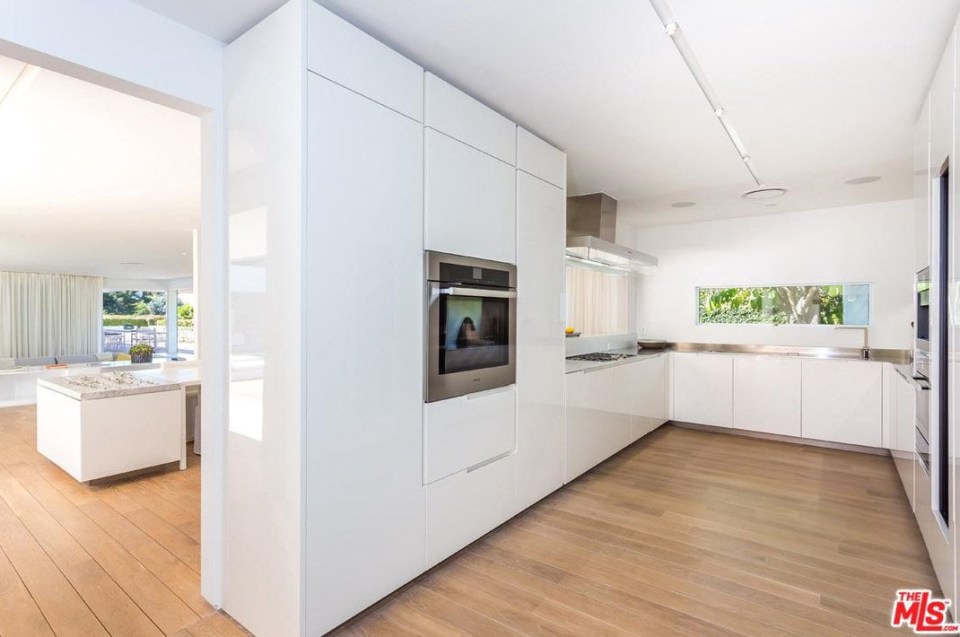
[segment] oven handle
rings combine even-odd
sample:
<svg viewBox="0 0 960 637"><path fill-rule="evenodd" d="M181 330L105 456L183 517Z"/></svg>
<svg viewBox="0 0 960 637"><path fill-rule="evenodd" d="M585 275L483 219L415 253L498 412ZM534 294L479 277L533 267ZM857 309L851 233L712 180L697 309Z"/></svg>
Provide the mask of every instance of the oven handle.
<svg viewBox="0 0 960 637"><path fill-rule="evenodd" d="M515 290L496 290L475 288L455 287L440 288L436 291L442 295L497 298L512 299L518 298Z"/></svg>

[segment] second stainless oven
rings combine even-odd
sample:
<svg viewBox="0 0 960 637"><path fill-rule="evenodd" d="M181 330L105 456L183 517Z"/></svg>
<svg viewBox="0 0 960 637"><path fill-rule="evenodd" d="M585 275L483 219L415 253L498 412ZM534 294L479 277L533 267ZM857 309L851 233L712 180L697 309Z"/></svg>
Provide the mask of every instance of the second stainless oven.
<svg viewBox="0 0 960 637"><path fill-rule="evenodd" d="M426 256L427 299L426 370L426 403L514 384L516 375L516 267L511 264L437 252L427 251Z"/></svg>

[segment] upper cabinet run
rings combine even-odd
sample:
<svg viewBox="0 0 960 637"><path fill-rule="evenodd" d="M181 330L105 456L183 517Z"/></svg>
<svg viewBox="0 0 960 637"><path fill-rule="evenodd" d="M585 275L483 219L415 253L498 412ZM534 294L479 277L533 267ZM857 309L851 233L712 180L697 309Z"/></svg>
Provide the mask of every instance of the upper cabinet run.
<svg viewBox="0 0 960 637"><path fill-rule="evenodd" d="M320 6L314 2L307 2L308 17L307 64L309 70L419 122L423 122L424 106L422 68Z"/></svg>
<svg viewBox="0 0 960 637"><path fill-rule="evenodd" d="M517 128L515 124L475 99L430 73L425 73L425 125L513 166L516 165L516 152Z"/></svg>
<svg viewBox="0 0 960 637"><path fill-rule="evenodd" d="M522 128L517 128L517 168L558 187L566 189L566 154Z"/></svg>

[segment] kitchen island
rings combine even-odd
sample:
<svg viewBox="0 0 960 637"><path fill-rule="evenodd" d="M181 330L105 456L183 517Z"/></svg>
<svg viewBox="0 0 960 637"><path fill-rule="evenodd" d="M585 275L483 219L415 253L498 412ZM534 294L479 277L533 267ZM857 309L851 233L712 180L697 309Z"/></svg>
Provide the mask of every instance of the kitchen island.
<svg viewBox="0 0 960 637"><path fill-rule="evenodd" d="M104 374L61 377L37 380L37 450L81 483L178 461L185 465L185 446L182 384L176 379L169 379L146 372L120 372Z"/></svg>

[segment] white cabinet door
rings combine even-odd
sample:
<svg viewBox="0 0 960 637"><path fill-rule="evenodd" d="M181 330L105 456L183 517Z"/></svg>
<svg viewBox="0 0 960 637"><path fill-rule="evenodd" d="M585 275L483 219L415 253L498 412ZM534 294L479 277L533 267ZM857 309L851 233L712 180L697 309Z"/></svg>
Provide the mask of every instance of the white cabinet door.
<svg viewBox="0 0 960 637"><path fill-rule="evenodd" d="M631 429L630 441L636 440L652 431L667 421L667 355L659 355L629 363L619 368L624 377L624 385L630 397Z"/></svg>
<svg viewBox="0 0 960 637"><path fill-rule="evenodd" d="M522 128L517 128L517 168L559 187L565 189L566 181L566 154Z"/></svg>
<svg viewBox="0 0 960 637"><path fill-rule="evenodd" d="M673 366L674 410L673 419L677 421L724 427L731 427L733 418L733 363L732 356L713 353L673 353Z"/></svg>
<svg viewBox="0 0 960 637"><path fill-rule="evenodd" d="M425 564L425 502L422 478L423 343L422 216L422 126L410 119L316 75L308 74L308 150L303 293L305 365L305 445L304 470L306 614L311 633L325 632L420 574ZM370 281L377 281L377 293L371 293ZM282 394L286 387L271 387Z"/></svg>
<svg viewBox="0 0 960 637"><path fill-rule="evenodd" d="M517 269L519 294L517 302L517 393L518 404L517 511L525 508L561 486L563 482L564 386L564 317L562 304L565 281L565 191L521 172L517 176L517 218L518 230Z"/></svg>
<svg viewBox="0 0 960 637"><path fill-rule="evenodd" d="M876 447L881 447L882 389L882 364L874 362L834 360L803 360L801 364L802 370L802 437L810 439Z"/></svg>
<svg viewBox="0 0 960 637"><path fill-rule="evenodd" d="M426 249L511 263L516 263L516 171L512 166L438 132L426 128Z"/></svg>
<svg viewBox="0 0 960 637"><path fill-rule="evenodd" d="M516 162L517 127L514 123L475 99L429 72L425 76L425 125L514 166Z"/></svg>
<svg viewBox="0 0 960 637"><path fill-rule="evenodd" d="M733 401L734 415L733 426L738 429L790 436L801 437L801 369L800 360L796 358L779 358L767 356L735 356L734 361L734 397Z"/></svg>
<svg viewBox="0 0 960 637"><path fill-rule="evenodd" d="M915 488L915 476L916 424L916 407L917 389L916 385L894 372L895 380L895 395L894 400L895 414L893 431L891 437L891 453L893 457L910 504L914 508L916 499Z"/></svg>
<svg viewBox="0 0 960 637"><path fill-rule="evenodd" d="M308 2L308 41L307 64L309 69L339 84L418 121L423 121L424 96L423 91L423 69L414 63L315 2Z"/></svg>
<svg viewBox="0 0 960 637"><path fill-rule="evenodd" d="M516 386L511 386L426 404L424 410L425 454L425 469L424 482L429 483L516 450Z"/></svg>
<svg viewBox="0 0 960 637"><path fill-rule="evenodd" d="M566 397L567 409L565 481L570 481L609 457L630 443L632 417L615 380L619 377L617 367L566 374Z"/></svg>

